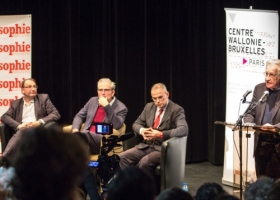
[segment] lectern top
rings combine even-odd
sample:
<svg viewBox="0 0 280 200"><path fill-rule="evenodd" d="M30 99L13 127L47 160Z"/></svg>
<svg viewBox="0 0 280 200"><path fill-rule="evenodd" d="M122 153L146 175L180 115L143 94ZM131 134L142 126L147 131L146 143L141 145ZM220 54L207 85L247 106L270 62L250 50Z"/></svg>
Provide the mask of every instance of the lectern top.
<svg viewBox="0 0 280 200"><path fill-rule="evenodd" d="M268 133L276 133L280 134L280 129L276 127L272 126L266 126L256 125L253 123L243 123L242 126L242 131L258 131L258 130L262 132L263 133L267 132ZM232 122L215 121L214 124L218 124L223 125L231 129L236 126L236 123ZM237 125L236 130L239 130L240 127L238 126ZM267 130L261 130L261 128L265 128Z"/></svg>

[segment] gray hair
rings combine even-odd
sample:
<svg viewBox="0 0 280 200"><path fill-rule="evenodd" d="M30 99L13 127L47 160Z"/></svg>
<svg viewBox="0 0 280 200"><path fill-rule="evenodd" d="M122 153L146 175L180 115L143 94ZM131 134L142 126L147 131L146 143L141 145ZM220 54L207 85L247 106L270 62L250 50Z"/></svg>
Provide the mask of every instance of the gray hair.
<svg viewBox="0 0 280 200"><path fill-rule="evenodd" d="M166 87L165 84L161 83L157 83L152 86L151 91L156 89L160 89L159 88L164 90L164 92L168 92Z"/></svg>
<svg viewBox="0 0 280 200"><path fill-rule="evenodd" d="M99 79L99 81L97 83L97 88L98 90L98 85L105 82L105 83L109 83L112 90L115 90L116 86L116 83L111 81L109 78L103 78Z"/></svg>
<svg viewBox="0 0 280 200"><path fill-rule="evenodd" d="M279 78L280 76L280 60L278 59L271 59L273 60L268 60L266 63L266 68L270 65L276 66L277 68L277 73Z"/></svg>

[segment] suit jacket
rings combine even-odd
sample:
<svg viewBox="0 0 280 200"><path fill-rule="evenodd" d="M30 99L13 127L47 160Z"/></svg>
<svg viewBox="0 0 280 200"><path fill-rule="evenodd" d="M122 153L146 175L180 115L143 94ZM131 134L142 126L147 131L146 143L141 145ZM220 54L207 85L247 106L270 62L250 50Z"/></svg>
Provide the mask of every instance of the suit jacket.
<svg viewBox="0 0 280 200"><path fill-rule="evenodd" d="M98 97L92 97L86 104L76 115L74 118L72 125L72 129L77 129L79 130L83 122L85 121L85 123L84 127L82 131L86 131L89 130L93 120L99 104L98 103ZM105 123L112 123L114 129L120 129L123 124L125 120L128 110L124 104L120 101L117 99L115 99L114 104L113 102L112 107L109 103L104 109L106 113Z"/></svg>
<svg viewBox="0 0 280 200"><path fill-rule="evenodd" d="M262 125L262 122L264 115L266 104L265 102L264 102L255 107L251 112L244 116L244 122L247 123L254 123L257 125ZM279 111L280 105L280 92L279 92L277 97L276 100L274 108L273 107L272 123L275 127L280 128L280 109ZM252 102L256 102L260 99L263 94L267 89L265 85L265 83L261 83L257 85L256 84L253 95ZM259 136L260 132L256 130L255 135L254 146L254 150L256 150L258 142L259 142Z"/></svg>
<svg viewBox="0 0 280 200"><path fill-rule="evenodd" d="M50 122L59 120L60 119L60 115L58 111L52 103L48 95L49 94L37 94L34 98L34 106L36 119L43 119L46 124ZM15 132L17 128L22 122L22 118L23 106L24 102L23 98L20 98L20 99L12 101L11 106L6 113L3 114L1 118L2 122L10 127L11 127Z"/></svg>
<svg viewBox="0 0 280 200"><path fill-rule="evenodd" d="M163 135L163 138L159 138L154 140L154 144L155 148L159 151L161 151L161 146L162 142L172 137L178 137L187 136L188 134L188 125L185 119L184 109L170 100L167 106L163 117L158 127L158 130L162 131ZM149 102L145 107L141 114L133 124L132 128L136 133L140 134L140 130L141 128L145 128L152 127L154 122L157 107L153 102ZM136 146L136 148L140 149L148 147L150 145L143 143L141 143Z"/></svg>

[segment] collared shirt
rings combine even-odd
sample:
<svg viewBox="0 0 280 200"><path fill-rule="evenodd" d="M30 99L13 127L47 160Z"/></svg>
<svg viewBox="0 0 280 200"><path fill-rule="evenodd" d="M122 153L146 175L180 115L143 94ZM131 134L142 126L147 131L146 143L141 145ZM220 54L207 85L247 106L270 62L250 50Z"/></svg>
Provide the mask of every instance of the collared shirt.
<svg viewBox="0 0 280 200"><path fill-rule="evenodd" d="M160 124L163 117L165 113L167 106L169 102L169 100L168 99L166 106L164 108L159 108L158 106L155 114L154 122L157 116L158 116L159 112L160 109L163 109L163 111L160 117L160 121L159 124ZM139 132L142 136L142 130L145 128L140 128Z"/></svg>
<svg viewBox="0 0 280 200"><path fill-rule="evenodd" d="M163 111L160 117L160 121L159 124L160 124L162 119L164 115L169 102L169 100L168 100L164 108L161 108L157 107L157 108L154 120L155 120L158 115L160 110L163 109Z"/></svg>
<svg viewBox="0 0 280 200"><path fill-rule="evenodd" d="M115 96L110 103L109 102L110 106L112 106L116 99Z"/></svg>
<svg viewBox="0 0 280 200"><path fill-rule="evenodd" d="M22 123L31 122L37 121L36 120L35 112L34 103L34 99L33 99L29 102L29 106L28 104L23 98L24 102L23 106L22 119Z"/></svg>

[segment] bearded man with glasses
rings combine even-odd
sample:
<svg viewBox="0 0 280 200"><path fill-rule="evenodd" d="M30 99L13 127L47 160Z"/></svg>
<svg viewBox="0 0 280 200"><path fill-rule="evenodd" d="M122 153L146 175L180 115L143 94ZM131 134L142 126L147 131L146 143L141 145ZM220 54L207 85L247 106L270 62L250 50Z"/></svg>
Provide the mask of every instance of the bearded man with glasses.
<svg viewBox="0 0 280 200"><path fill-rule="evenodd" d="M60 119L60 115L58 111L51 101L48 94L37 94L38 87L34 78L28 78L22 81L21 90L23 97L17 100L12 101L10 107L7 112L2 115L1 119L4 124L10 127L13 131L13 135L6 146L5 150L0 158L0 166L7 164L11 161L17 146L16 145L21 138L22 132L23 129L49 125L52 124L49 122L54 122Z"/></svg>

